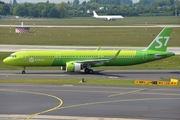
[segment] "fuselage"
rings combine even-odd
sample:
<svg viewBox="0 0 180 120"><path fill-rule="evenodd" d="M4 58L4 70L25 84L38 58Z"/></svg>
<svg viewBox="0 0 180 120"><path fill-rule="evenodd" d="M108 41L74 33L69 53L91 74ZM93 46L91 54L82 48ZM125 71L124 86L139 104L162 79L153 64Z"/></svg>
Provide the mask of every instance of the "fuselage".
<svg viewBox="0 0 180 120"><path fill-rule="evenodd" d="M95 18L98 18L108 20L108 21L113 20L123 19L125 17L119 16L95 16Z"/></svg>
<svg viewBox="0 0 180 120"><path fill-rule="evenodd" d="M117 50L97 50L99 51L91 50L72 50L68 51L56 50L48 50L46 51L24 51L16 52L12 54L3 61L6 64L10 65L26 67L35 66L66 66L67 61L68 62L75 62L89 60L93 60L110 59L114 57L114 56L117 52ZM92 65L92 67L101 66L123 66L139 64L148 62L168 57L175 55L171 52L153 51L133 50L122 50L119 54L116 59L109 60L108 62L104 62Z"/></svg>
<svg viewBox="0 0 180 120"><path fill-rule="evenodd" d="M123 19L124 17L120 15L100 15L102 16L97 15L97 14L94 10L93 12L94 16L93 17L102 19L109 20L110 22L110 20Z"/></svg>
<svg viewBox="0 0 180 120"><path fill-rule="evenodd" d="M115 16L109 15L111 16L97 16L96 18L106 19L110 20L123 19L125 17L119 16Z"/></svg>

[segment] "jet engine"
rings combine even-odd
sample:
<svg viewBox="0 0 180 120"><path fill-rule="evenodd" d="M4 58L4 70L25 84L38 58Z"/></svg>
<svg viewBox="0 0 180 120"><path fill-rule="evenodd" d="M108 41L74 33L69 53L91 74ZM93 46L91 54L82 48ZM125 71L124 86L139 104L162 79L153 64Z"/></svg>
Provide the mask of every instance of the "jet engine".
<svg viewBox="0 0 180 120"><path fill-rule="evenodd" d="M66 64L66 72L79 72L81 69L81 64L80 63L68 62Z"/></svg>
<svg viewBox="0 0 180 120"><path fill-rule="evenodd" d="M111 21L111 18L107 18L104 20Z"/></svg>

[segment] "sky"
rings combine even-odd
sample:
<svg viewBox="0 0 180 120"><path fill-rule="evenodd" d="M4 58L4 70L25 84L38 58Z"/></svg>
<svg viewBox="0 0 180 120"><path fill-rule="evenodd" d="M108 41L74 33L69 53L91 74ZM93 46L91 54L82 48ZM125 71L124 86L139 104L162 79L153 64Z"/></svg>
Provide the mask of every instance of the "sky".
<svg viewBox="0 0 180 120"><path fill-rule="evenodd" d="M27 2L32 3L45 2L48 0L16 0L18 3L22 3ZM58 3L70 1L74 1L72 0L49 0L50 3ZM6 3L11 3L9 2L14 0L0 0L1 1L5 2ZM138 2L140 0L131 0L134 2ZM79 0L80 2L87 1L89 0Z"/></svg>

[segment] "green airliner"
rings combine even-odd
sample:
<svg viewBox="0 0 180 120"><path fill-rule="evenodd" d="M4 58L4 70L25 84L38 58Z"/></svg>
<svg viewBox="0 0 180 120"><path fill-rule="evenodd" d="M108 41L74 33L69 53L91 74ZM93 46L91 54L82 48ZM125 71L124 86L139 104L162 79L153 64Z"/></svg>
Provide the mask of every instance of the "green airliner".
<svg viewBox="0 0 180 120"><path fill-rule="evenodd" d="M85 73L93 73L93 71L90 67L107 66L124 66L140 64L165 58L176 55L172 52L166 52L168 42L172 28L164 28L159 34L146 49L142 50L100 50L100 48L99 48L95 50L51 50L21 51L13 53L8 57L3 60L4 63L8 65L18 66L22 66L23 67L22 74L25 74L25 69L26 67L37 66L60 66L62 70L66 70L66 72L79 72L83 69Z"/></svg>

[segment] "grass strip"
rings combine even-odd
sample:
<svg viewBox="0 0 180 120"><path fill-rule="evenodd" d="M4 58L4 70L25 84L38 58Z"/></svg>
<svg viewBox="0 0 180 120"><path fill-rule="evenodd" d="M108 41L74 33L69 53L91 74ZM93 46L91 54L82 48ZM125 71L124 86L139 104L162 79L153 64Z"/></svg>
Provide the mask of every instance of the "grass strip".
<svg viewBox="0 0 180 120"><path fill-rule="evenodd" d="M161 86L165 87L163 86L170 87L180 87L179 83L177 86L160 85L139 85L135 84L135 81L133 80L118 80L110 79L112 80L106 79L100 79L92 78L94 79L88 78L90 79L85 79L85 82L82 83L80 79L27 79L11 80L0 80L0 83L23 83L40 84L66 84L68 85L72 84L77 85L104 85L121 86Z"/></svg>
<svg viewBox="0 0 180 120"><path fill-rule="evenodd" d="M11 44L22 45L45 45L60 46L64 46L68 45L73 46L122 46L147 47L158 34L162 29L163 28L147 28L147 29L142 27L140 28L133 27L115 28L31 28L30 33L26 34L18 34L14 32L16 28L12 28L12 31L10 32L11 29L7 27L0 27L0 44L6 44L13 45ZM178 39L179 39L180 35L180 28L176 27L178 28L173 28L168 46L172 46L170 47L176 46L176 47L180 46Z"/></svg>
<svg viewBox="0 0 180 120"><path fill-rule="evenodd" d="M134 80L115 80L99 79L94 79L96 78L90 79L85 79L85 82L81 83L81 79L77 79L79 78L75 79L19 79L15 80L17 79L11 80L0 80L0 83L26 83L41 84L87 84L102 85L132 85L134 84Z"/></svg>
<svg viewBox="0 0 180 120"><path fill-rule="evenodd" d="M93 14L91 17L75 17L59 19L60 18L40 18L26 19L26 20L23 18L18 19L14 18L5 19L1 19L1 24L4 25L19 25L20 27L21 22L25 22L24 23L25 26L32 25L35 27L37 26L35 25L46 25L59 26L57 25L66 26L121 26L132 25L136 26L138 25L142 25L147 26L145 25L163 24L175 24L175 25L180 23L179 17L169 16L158 16L140 17L126 17L122 20L110 21L106 21L102 19L99 19L93 18Z"/></svg>

